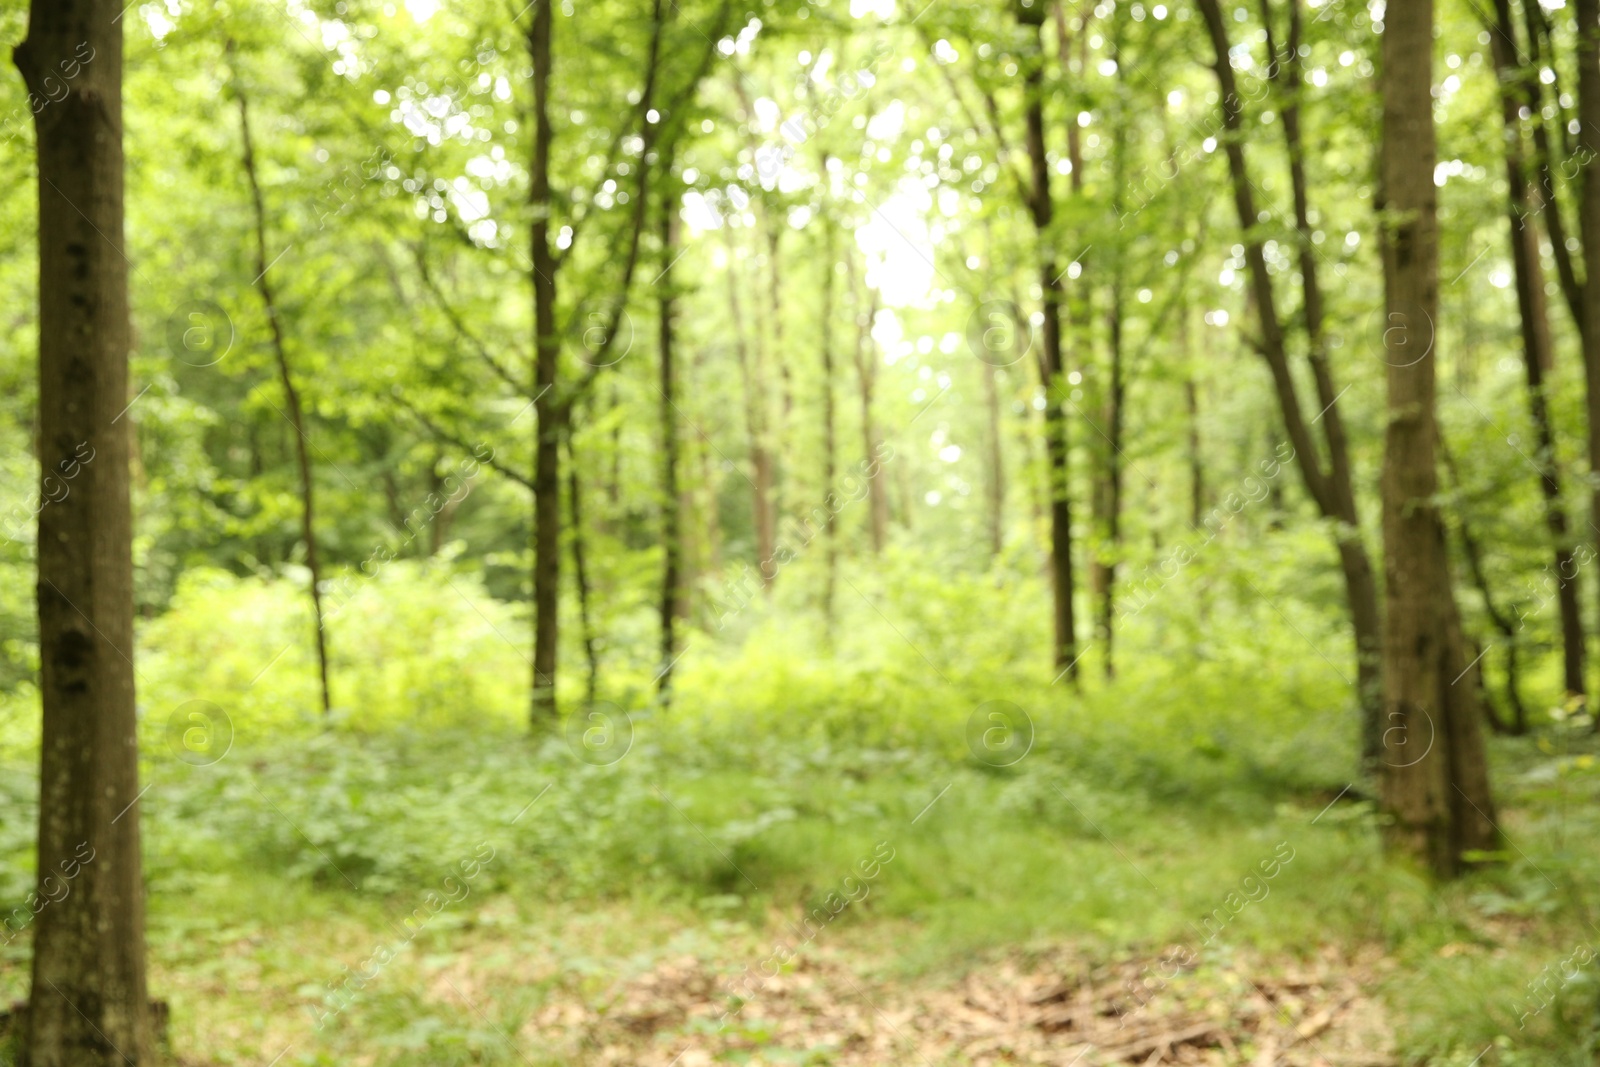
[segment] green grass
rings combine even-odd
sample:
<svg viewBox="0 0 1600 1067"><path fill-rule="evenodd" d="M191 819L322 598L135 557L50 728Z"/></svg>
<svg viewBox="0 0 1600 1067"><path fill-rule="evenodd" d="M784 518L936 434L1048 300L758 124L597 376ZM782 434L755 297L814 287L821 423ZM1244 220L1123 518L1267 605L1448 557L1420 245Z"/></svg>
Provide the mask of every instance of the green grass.
<svg viewBox="0 0 1600 1067"><path fill-rule="evenodd" d="M152 636L144 721L144 823L153 991L172 1002L174 1047L189 1062L289 1064L570 1062L533 1042L507 1043L566 995L601 1013L618 980L677 954L709 959L727 975L765 956L882 846L894 850L862 901L845 909L816 939L869 981L914 987L1013 956L1069 945L1094 959L1118 960L1190 944L1208 968L1242 957L1289 964L1335 951L1385 1002L1407 1061L1463 1065L1492 1044L1482 1064L1592 1064L1600 1034L1600 991L1592 964L1521 1029L1517 1002L1543 969L1600 940L1591 900L1600 875L1600 771L1593 737L1546 722L1535 737L1492 741L1496 791L1509 844L1506 861L1439 888L1383 858L1367 785L1354 779L1350 712L1323 699L1339 689L1326 661L1290 651L1297 636L1250 634L1286 666L1264 681L1250 652L1188 653L1079 695L1006 663L1015 634L998 610L979 650L939 678L862 611L860 652L842 660L804 654L775 638L685 661L678 701L669 715L621 692L605 694L632 708L633 745L611 766L582 763L562 736L530 740L514 706L475 706L483 690L433 685L419 704L366 704L329 732L293 709L302 681L292 670L239 696L257 667L237 651L208 660L206 698L233 708L234 748L208 767L176 759L161 711L197 694L181 686L183 655L208 655L201 616L167 618ZM0 884L19 900L30 879L34 743L23 714L7 717L0 826ZM336 990L486 843L495 850L460 901L443 909L319 1032L314 1020ZM976 763L963 740L974 707L999 695L1028 708L1037 734L1027 758L1003 770ZM0 950L0 998L26 995L27 937ZM932 648L972 620L902 622L910 641ZM1208 944L1197 929L1236 893L1252 897ZM403 625L392 602L378 600L373 626ZM1285 847L1294 858L1264 880L1259 865Z"/></svg>

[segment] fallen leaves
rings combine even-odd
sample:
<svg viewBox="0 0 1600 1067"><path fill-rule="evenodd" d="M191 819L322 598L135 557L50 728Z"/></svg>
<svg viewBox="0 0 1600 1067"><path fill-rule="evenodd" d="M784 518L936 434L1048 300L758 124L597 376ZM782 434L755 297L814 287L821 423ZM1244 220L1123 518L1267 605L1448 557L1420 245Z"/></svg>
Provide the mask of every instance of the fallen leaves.
<svg viewBox="0 0 1600 1067"><path fill-rule="evenodd" d="M883 1064L1037 1064L1043 1067L1111 1067L1126 1064L1237 1064L1252 1067L1379 1067L1394 1063L1392 1041L1380 1007L1364 993L1358 965L1326 954L1298 970L1231 952L1199 964L1151 987L1152 959L1140 956L1105 962L1089 961L1073 950L1059 949L1045 955L1013 956L975 967L957 981L888 984L864 977L838 952L807 952L791 970L760 976L691 954L674 957L616 982L605 994L580 1007L578 990L558 990L522 1033L577 1064L690 1067L730 1061L753 1065L807 1063L860 1067Z"/></svg>

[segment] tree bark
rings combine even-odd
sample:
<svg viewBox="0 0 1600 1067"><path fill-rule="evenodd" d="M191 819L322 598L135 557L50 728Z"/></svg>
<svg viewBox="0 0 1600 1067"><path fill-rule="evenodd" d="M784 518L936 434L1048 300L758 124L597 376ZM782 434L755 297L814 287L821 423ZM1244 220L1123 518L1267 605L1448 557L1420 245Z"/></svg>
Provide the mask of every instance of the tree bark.
<svg viewBox="0 0 1600 1067"><path fill-rule="evenodd" d="M738 293L735 246L728 234L729 266L727 277L730 312L744 396L745 417L752 470L752 512L759 574L764 589L770 589L775 573L775 514L773 508L773 465L767 444L767 402L759 362L754 362L747 341Z"/></svg>
<svg viewBox="0 0 1600 1067"><path fill-rule="evenodd" d="M1125 383L1123 337L1124 266L1123 249L1119 246L1112 250L1109 301L1106 313L1108 345L1108 379L1104 399L1104 416L1107 440L1104 454L1101 544L1097 559L1104 675L1109 680L1115 677L1114 642L1116 566L1121 547L1120 513L1122 504ZM1113 132L1113 213L1122 217L1122 189L1125 182L1128 124L1124 115ZM1125 66L1119 61L1117 75L1119 92L1125 90ZM1112 28L1113 44L1121 59L1120 32Z"/></svg>
<svg viewBox="0 0 1600 1067"><path fill-rule="evenodd" d="M580 632L585 654L586 670L585 691L587 704L592 705L596 699L599 670L598 652L592 617L591 590L586 562L585 538L578 466L572 429L570 422L564 434L568 456L567 489L571 550L579 611Z"/></svg>
<svg viewBox="0 0 1600 1067"><path fill-rule="evenodd" d="M124 242L123 53L118 4L106 0L36 1L14 60L32 94L52 101L35 113L38 174L40 499L37 538L41 735L36 899L51 901L34 916L31 1005L21 1056L32 1067L72 1067L149 1062L151 1027L147 996L135 706L128 397L129 320ZM72 88L63 98L52 93L65 79ZM71 892L59 897L61 883L71 880Z"/></svg>
<svg viewBox="0 0 1600 1067"><path fill-rule="evenodd" d="M559 368L559 341L556 322L556 264L549 238L550 215L553 207L550 180L550 148L553 132L549 116L549 98L552 63L553 0L533 0L527 41L533 72L533 115L534 135L530 171L530 245L534 315L535 375L533 582L534 618L534 653L530 726L535 731L552 729L558 717L555 683L559 632L560 524L560 469L561 397L556 393Z"/></svg>
<svg viewBox="0 0 1600 1067"><path fill-rule="evenodd" d="M1496 28L1491 34L1493 59L1500 80L1508 197L1509 233L1519 311L1530 410L1537 444L1536 464L1558 577L1558 598L1563 644L1563 676L1568 697L1586 693L1584 636L1577 582L1565 576L1575 574L1568 518L1562 499L1559 465L1543 375L1552 364L1551 340L1537 230L1530 220L1529 179L1524 164L1524 147L1518 97L1513 88L1520 67L1509 0L1495 0Z"/></svg>
<svg viewBox="0 0 1600 1067"><path fill-rule="evenodd" d="M295 444L301 495L301 525L309 577L309 591L313 607L322 709L325 721L332 715L326 634L321 598L320 571L314 520L314 486L307 434L299 392L295 385L286 351L283 326L270 279L265 230L265 209L255 160L246 95L236 82L235 87L239 110L244 166L252 196L257 274L255 285L262 302L269 326L275 360L285 395L288 419L295 431Z"/></svg>
<svg viewBox="0 0 1600 1067"><path fill-rule="evenodd" d="M878 362L875 343L871 333L877 310L877 292L869 289L865 309L856 315L857 331L853 358L857 375L864 461L869 463L877 453L879 438L874 419L874 391ZM880 473L868 480L868 513L870 540L874 555L881 555L886 540L888 520L888 502L887 489ZM846 259L851 291L860 299L855 282L855 257L848 253Z"/></svg>
<svg viewBox="0 0 1600 1067"><path fill-rule="evenodd" d="M1583 332L1585 325L1582 309L1583 292L1568 248L1565 221L1560 205L1554 171L1554 153L1550 142L1548 122L1544 118L1545 90L1543 81L1534 75L1546 66L1541 46L1548 43L1549 27L1537 3L1523 4L1524 19L1529 41L1529 63L1527 71L1519 72L1523 93L1523 105L1529 108L1541 198L1545 206L1543 214L1562 292L1578 330ZM1510 25L1510 11L1502 23L1497 0L1496 27ZM1578 22L1582 20L1582 9L1578 8ZM1551 60L1550 69L1559 65Z"/></svg>
<svg viewBox="0 0 1600 1067"><path fill-rule="evenodd" d="M988 475L986 482L990 552L991 560L998 560L1004 548L1004 515L1006 490L1003 435L1004 423L1000 400L999 377L1000 369L989 363L980 360L984 388L988 435L986 442Z"/></svg>
<svg viewBox="0 0 1600 1067"><path fill-rule="evenodd" d="M676 199L664 195L662 199L659 226L663 275L657 280L658 300L658 336L660 407L663 440L662 461L662 538L664 554L660 614L660 648L661 666L656 679L657 689L663 706L670 706L673 662L676 655L675 627L681 599L681 502L679 484L679 445L676 422L676 374L674 364L674 324L676 289L669 272L677 257L678 218Z"/></svg>
<svg viewBox="0 0 1600 1067"><path fill-rule="evenodd" d="M1486 613L1504 640L1507 648L1505 685L1507 701L1512 713L1512 720L1509 724L1501 721L1486 700L1485 705L1486 716L1497 733L1521 735L1527 732L1528 716L1519 691L1519 651L1517 622L1498 607L1492 594L1483 562L1481 545L1474 534L1465 510L1462 480L1458 466L1441 433L1439 440L1440 455L1457 497L1464 502L1457 509L1459 536L1469 573L1484 602ZM1474 649L1480 662L1483 657Z"/></svg>
<svg viewBox="0 0 1600 1067"><path fill-rule="evenodd" d="M1187 456L1190 486L1190 529L1200 529L1204 507L1204 469L1201 446L1198 384L1192 366L1184 378L1185 407L1187 420ZM1179 344L1186 361L1193 360L1190 345L1190 308L1185 304L1180 308L1179 331Z"/></svg>
<svg viewBox="0 0 1600 1067"><path fill-rule="evenodd" d="M1600 478L1593 478L1593 472L1600 472L1600 0L1575 0L1578 41L1578 113L1577 158L1581 175L1579 215L1585 274L1582 285L1581 328L1586 384L1589 462L1591 474L1591 525L1600 530Z"/></svg>
<svg viewBox="0 0 1600 1067"><path fill-rule="evenodd" d="M1114 661L1115 579L1121 536L1120 514L1122 503L1123 477L1122 465L1125 391L1122 331L1122 280L1120 263L1114 263L1107 316L1108 338L1108 371L1103 410L1107 435L1100 489L1101 544L1096 561L1096 590L1100 603L1100 629L1103 642L1103 668L1106 679L1115 677Z"/></svg>
<svg viewBox="0 0 1600 1067"><path fill-rule="evenodd" d="M823 280L821 299L821 320L819 324L822 401L823 479L824 508L829 512L824 524L825 548L825 576L823 596L824 620L831 634L838 563L837 519L830 501L838 491L835 485L837 458L832 322L834 311L834 269L836 258L834 222L830 213L823 220L824 252L822 264ZM825 156L823 174L827 173Z"/></svg>
<svg viewBox="0 0 1600 1067"><path fill-rule="evenodd" d="M1380 783L1382 804L1390 820L1384 831L1387 846L1445 878L1457 874L1476 849L1491 849L1497 841L1474 680L1459 685L1469 673L1444 551L1444 533L1437 509L1435 379L1438 309L1438 243L1437 196L1433 178L1436 154L1431 95L1433 0L1411 0L1388 9L1382 43L1383 132L1380 153L1380 231L1385 287L1385 317L1381 345L1387 368L1387 423L1382 483L1387 623L1383 641L1384 751Z"/></svg>
<svg viewBox="0 0 1600 1067"><path fill-rule="evenodd" d="M1063 410L1060 306L1062 293L1054 250L1053 200L1049 182L1049 164L1044 135L1042 49L1037 37L1044 17L1043 9L1018 8L1014 9L1019 21L1030 30L1032 44L1024 65L1024 100L1027 153L1030 165L1029 209L1039 245L1039 282L1042 294L1040 344L1038 366L1045 397L1045 438L1049 475L1053 642L1053 663L1076 682L1079 674L1075 632L1070 493L1067 429Z"/></svg>
<svg viewBox="0 0 1600 1067"><path fill-rule="evenodd" d="M1337 521L1336 542L1356 647L1358 700L1362 709L1362 751L1369 764L1377 759L1381 749L1381 619L1373 569L1361 533L1337 391L1323 351L1321 296L1316 277L1297 105L1293 103L1299 89L1299 15L1297 3L1291 3L1290 63L1279 63L1275 48L1268 76L1289 80L1285 122L1295 206L1310 363L1321 413L1307 424L1299 400L1261 238L1254 232L1259 219L1243 150L1242 107L1230 61L1227 29L1218 0L1197 0L1213 43L1213 67L1221 92L1225 133L1222 140L1228 162L1236 212L1241 226L1251 284L1248 296L1260 325L1260 336L1252 342L1268 366L1287 435L1309 496L1322 516ZM1329 458L1325 471L1310 425L1320 423Z"/></svg>

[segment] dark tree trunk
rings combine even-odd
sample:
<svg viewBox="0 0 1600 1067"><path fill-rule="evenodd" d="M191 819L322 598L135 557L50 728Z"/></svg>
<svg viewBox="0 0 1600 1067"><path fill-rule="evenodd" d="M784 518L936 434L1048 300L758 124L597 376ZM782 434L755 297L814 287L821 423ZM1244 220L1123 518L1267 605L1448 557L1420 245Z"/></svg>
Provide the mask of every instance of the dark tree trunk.
<svg viewBox="0 0 1600 1067"><path fill-rule="evenodd" d="M1103 670L1107 680L1115 676L1114 655L1115 587L1117 563L1121 548L1120 510L1122 505L1125 378L1123 338L1124 263L1121 246L1112 252L1109 305L1107 309L1108 375L1104 400L1106 443L1103 473L1102 542L1097 562L1099 567L1100 629L1104 643ZM1120 115L1113 138L1113 211L1120 219L1122 212L1121 190L1125 180L1127 143L1127 116ZM1120 90L1125 88L1125 66L1119 61L1117 77ZM1113 28L1113 38L1120 58L1120 34Z"/></svg>
<svg viewBox="0 0 1600 1067"><path fill-rule="evenodd" d="M285 395L288 418L295 432L296 454L301 494L301 525L309 577L309 590L313 608L322 708L325 721L331 714L331 702L326 635L321 598L320 575L314 517L314 485L301 399L294 382L286 351L283 325L270 280L265 229L265 210L255 160L245 92L236 85L243 151L243 162L251 192L253 205L257 277L255 283L268 321L275 360Z"/></svg>
<svg viewBox="0 0 1600 1067"><path fill-rule="evenodd" d="M871 333L877 309L877 293L869 290L864 312L858 312L856 341L853 356L857 373L864 462L870 463L877 454L879 438L874 419L874 390L878 361L875 342ZM871 544L874 555L881 554L886 540L888 520L888 501L887 490L881 471L868 480L868 515ZM850 269L851 291L859 295L855 285L854 255L846 255L846 265Z"/></svg>
<svg viewBox="0 0 1600 1067"><path fill-rule="evenodd" d="M596 699L599 669L598 653L592 618L591 591L586 562L585 534L577 459L571 424L568 424L565 435L568 455L567 486L571 549L578 602L581 638L585 653L586 669L585 693L587 703L592 705Z"/></svg>
<svg viewBox="0 0 1600 1067"><path fill-rule="evenodd" d="M1122 448L1125 391L1122 331L1122 288L1121 269L1119 264L1113 268L1110 303L1107 313L1108 337L1108 374L1103 409L1107 435L1100 489L1101 545L1097 560L1096 590L1100 603L1100 629L1104 647L1103 667L1106 679L1114 678L1114 622L1116 569L1121 537L1120 518L1123 485Z"/></svg>
<svg viewBox="0 0 1600 1067"><path fill-rule="evenodd" d="M675 281L668 274L677 257L678 207L673 196L663 196L659 226L663 270L656 283L658 291L658 330L660 409L663 439L662 462L662 538L664 555L660 615L660 667L656 682L663 706L670 705L673 661L676 655L675 625L679 614L681 595L681 504L679 484L679 445L676 422L676 374L674 364Z"/></svg>
<svg viewBox="0 0 1600 1067"><path fill-rule="evenodd" d="M1584 363L1586 376L1589 462L1591 472L1600 471L1600 0L1575 0L1578 41L1578 113L1577 158L1580 163L1580 229L1585 268L1582 290L1581 315ZM1591 525L1600 531L1600 478L1591 484Z"/></svg>
<svg viewBox="0 0 1600 1067"><path fill-rule="evenodd" d="M780 455L793 411L793 381L785 350L784 307L782 299L781 249L782 223L768 216L766 230L768 246L768 312L770 316L771 356L778 370L781 390L781 414L776 435Z"/></svg>
<svg viewBox="0 0 1600 1067"><path fill-rule="evenodd" d="M769 588L775 575L775 514L773 508L773 465L767 442L768 429L766 414L768 407L759 360L754 362L747 342L738 294L735 248L729 235L728 291L731 316L744 396L745 416L752 470L752 507L758 569L763 588Z"/></svg>
<svg viewBox="0 0 1600 1067"><path fill-rule="evenodd" d="M1555 175L1555 159L1550 140L1548 123L1544 116L1546 96L1543 79L1532 75L1547 66L1541 47L1548 44L1549 27L1537 2L1522 4L1529 41L1529 67L1522 75L1523 101L1530 114L1541 198L1545 207L1542 213L1549 236L1552 256L1556 264L1560 287L1578 330L1584 331L1583 293L1567 243L1566 225L1557 194ZM1497 0L1496 27L1511 24L1509 11L1504 22L1500 20ZM1582 24L1584 8L1576 8L1578 22ZM1580 98L1579 107L1581 119L1583 106ZM1551 86L1559 99L1557 86ZM1580 71L1580 95L1582 91L1582 79ZM1549 66L1553 68L1558 65L1552 61Z"/></svg>
<svg viewBox="0 0 1600 1067"><path fill-rule="evenodd" d="M1412 0L1389 8L1382 43L1383 132L1380 153L1379 219L1385 284L1385 326L1379 342L1387 367L1387 424L1382 485L1387 621L1383 644L1384 750L1380 781L1382 805L1392 820L1384 830L1387 846L1445 878L1459 873L1470 850L1491 849L1497 840L1477 703L1477 686L1466 657L1444 552L1443 528L1437 507L1435 395L1438 294L1437 196L1433 178L1436 155L1431 93L1433 0Z"/></svg>
<svg viewBox="0 0 1600 1067"><path fill-rule="evenodd" d="M1547 528L1550 532L1558 580L1558 597L1563 643L1563 678L1568 695L1582 695L1586 692L1584 635L1573 558L1568 518L1562 499L1559 467L1543 375L1552 364L1551 341L1537 231L1530 217L1529 179L1525 167L1519 96L1513 89L1519 65L1509 0L1495 0L1496 28L1492 36L1494 63L1502 85L1502 120L1505 133L1509 231L1519 310L1530 411L1537 441L1537 465Z"/></svg>
<svg viewBox="0 0 1600 1067"><path fill-rule="evenodd" d="M121 6L108 0L34 2L25 39L13 55L31 94L53 101L37 111L39 294L39 445L42 501L37 534L41 736L37 896L50 902L34 918L31 1007L21 1056L32 1067L81 1067L147 1063L151 1042L146 980L134 672L132 552L129 482L128 355L130 343L124 229ZM65 80L72 88L63 98L51 93Z"/></svg>
<svg viewBox="0 0 1600 1067"><path fill-rule="evenodd" d="M1003 435L1004 427L998 378L1000 369L982 360L980 373L983 379L988 435L986 442L988 475L986 481L990 550L991 558L998 561L1004 546L1004 515L1006 490Z"/></svg>
<svg viewBox="0 0 1600 1067"><path fill-rule="evenodd" d="M556 393L559 364L559 342L555 317L556 295L556 266L549 239L549 221L552 204L550 181L550 146L553 135L548 109L552 60L553 0L534 0L527 40L533 71L534 133L530 173L530 245L534 315L535 371L534 558L533 589L534 611L534 653L530 726L536 731L551 729L558 717L555 683L559 630L560 524L560 481L559 458L562 398Z"/></svg>
<svg viewBox="0 0 1600 1067"><path fill-rule="evenodd" d="M607 504L607 514L601 517L600 528L612 532L622 512L622 491L623 473L622 468L623 442L622 438L623 420L615 416L622 406L621 392L614 379L610 391L609 405L612 413L611 444L608 458L609 468L605 486L605 497Z"/></svg>
<svg viewBox="0 0 1600 1067"><path fill-rule="evenodd" d="M1218 0L1197 0L1213 44L1213 68L1221 91L1225 134L1222 140L1228 162L1236 212L1244 235L1245 256L1251 283L1248 295L1261 329L1255 346L1269 367L1286 432L1305 485L1321 516L1337 521L1336 539L1357 654L1357 694L1362 710L1362 750L1369 764L1377 759L1381 748L1381 620L1373 568L1361 535L1350 464L1335 385L1323 351L1321 296L1316 277L1297 103L1299 80L1299 9L1291 3L1290 62L1271 64L1268 76L1287 81L1284 130L1288 142L1311 368L1321 413L1307 424L1299 400L1258 226L1259 218L1245 159L1241 101L1230 62L1227 26ZM1329 458L1325 471L1310 425L1320 423Z"/></svg>
<svg viewBox="0 0 1600 1067"><path fill-rule="evenodd" d="M837 522L831 502L838 492L835 483L837 462L836 421L834 390L834 357L832 345L832 322L834 311L834 267L836 259L834 224L831 215L824 219L824 242L821 320L818 326L820 337L820 359L822 378L823 506L829 512L824 524L825 548L825 576L823 596L824 619L831 633L838 564Z"/></svg>
<svg viewBox="0 0 1600 1067"><path fill-rule="evenodd" d="M1200 433L1199 392L1195 374L1191 371L1185 376L1184 387L1187 422L1187 446L1190 488L1190 529L1200 529L1204 507L1204 471ZM1179 346L1186 360L1192 358L1190 347L1190 311L1186 304L1181 309L1179 323Z"/></svg>
<svg viewBox="0 0 1600 1067"><path fill-rule="evenodd" d="M1018 7L1015 12L1029 32L1032 44L1024 66L1024 101L1027 151L1031 176L1028 205L1040 247L1038 276L1042 294L1039 369L1045 397L1045 441L1048 460L1052 578L1053 663L1076 682L1079 674L1075 632L1067 426L1062 406L1064 401L1060 309L1062 295L1052 229L1054 207L1049 180L1049 164L1044 135L1042 51L1037 38L1045 11Z"/></svg>
<svg viewBox="0 0 1600 1067"><path fill-rule="evenodd" d="M1484 602L1485 610L1506 645L1506 698L1512 713L1511 723L1505 723L1494 713L1491 704L1485 699L1486 716L1497 733L1520 735L1527 732L1528 716L1519 691L1519 623L1497 607L1483 563L1481 546L1474 534L1466 513L1460 471L1441 433L1439 441L1441 459L1450 476L1453 490L1462 503L1457 509L1459 536L1469 573ZM1475 661L1481 662L1484 652L1474 648Z"/></svg>

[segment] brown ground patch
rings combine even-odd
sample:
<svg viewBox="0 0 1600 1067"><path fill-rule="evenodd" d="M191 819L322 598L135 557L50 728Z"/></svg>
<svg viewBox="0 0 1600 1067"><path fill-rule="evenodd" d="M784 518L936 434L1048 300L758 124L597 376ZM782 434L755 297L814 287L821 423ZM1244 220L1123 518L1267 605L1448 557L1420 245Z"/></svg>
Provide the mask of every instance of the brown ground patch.
<svg viewBox="0 0 1600 1067"><path fill-rule="evenodd" d="M1234 1064L1262 1067L1381 1067L1395 1063L1392 1038L1380 1006L1365 990L1364 967L1328 954L1292 968L1234 954L1180 967L1181 951L1094 965L1063 949L1040 957L1004 959L974 967L960 980L888 985L859 977L840 955L809 951L782 973L740 986L744 973L692 955L673 957L617 982L598 996L562 986L522 1028L519 1041L563 1062L648 1067L703 1067L712 1063L877 1065L1038 1064L1053 1067L1106 1067L1124 1064Z"/></svg>

